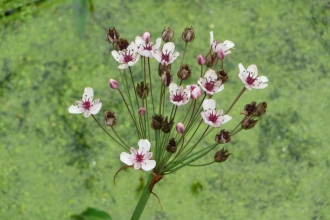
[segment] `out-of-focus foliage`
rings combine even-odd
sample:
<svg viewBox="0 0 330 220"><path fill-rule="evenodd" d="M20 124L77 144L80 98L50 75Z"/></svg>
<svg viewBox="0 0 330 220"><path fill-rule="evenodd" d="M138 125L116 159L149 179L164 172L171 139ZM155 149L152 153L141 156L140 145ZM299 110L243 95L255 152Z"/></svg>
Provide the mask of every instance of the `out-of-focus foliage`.
<svg viewBox="0 0 330 220"><path fill-rule="evenodd" d="M224 163L202 168L187 168L160 181L154 189L161 200L164 211L161 211L156 198L151 197L142 219L326 219L330 215L329 184L330 150L327 143L328 118L329 70L330 9L327 1L214 1L156 1L94 1L94 13L90 13L85 28L86 32L84 40L78 39L73 14L72 1L46 1L38 5L25 1L2 1L0 5L0 106L0 219L65 219L90 207L109 212L113 219L128 219L135 208L146 173L126 170L119 174L113 188L113 175L122 164L119 160L121 149L111 142L91 118L86 119L81 115L70 115L67 110L74 101L79 100L84 88L90 86L94 88L95 96L103 102L102 110L112 110L117 112L117 131L126 136L134 148L137 141L131 137L130 124L123 112L124 108L118 94L109 89L108 78L118 78L117 65L110 54L111 46L105 39L106 28L115 26L123 38L133 42L136 35L149 30L153 41L159 36L164 27L172 26L175 31L174 41L178 51L182 52L184 45L181 39L181 32L186 27L194 26L196 38L188 47L186 58L195 74L200 70L194 58L199 54L206 54L209 43L209 31L213 30L216 38L235 42L235 49L224 64L229 73L229 80L218 99L220 108L226 108L243 85L237 77L239 61L245 66L255 63L258 67L259 73L269 78L269 87L264 90L247 91L231 112L234 119L226 128L233 128L239 121L239 113L244 105L253 101L268 101L267 112L253 130L239 133L228 146L232 156ZM4 12L22 7L19 11L5 17ZM176 70L180 64L174 63L172 69ZM102 122L102 113L97 118ZM155 72L155 81L159 75Z"/></svg>

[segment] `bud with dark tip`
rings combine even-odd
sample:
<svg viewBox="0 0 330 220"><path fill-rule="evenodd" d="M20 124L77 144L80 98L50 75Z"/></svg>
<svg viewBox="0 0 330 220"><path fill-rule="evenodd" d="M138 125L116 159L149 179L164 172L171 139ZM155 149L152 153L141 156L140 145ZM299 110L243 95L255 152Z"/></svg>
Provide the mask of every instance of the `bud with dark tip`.
<svg viewBox="0 0 330 220"><path fill-rule="evenodd" d="M116 45L116 49L117 51L121 51L126 50L129 45L128 41L122 38L121 38L117 41Z"/></svg>
<svg viewBox="0 0 330 220"><path fill-rule="evenodd" d="M174 119L175 118L170 119L170 121L168 121L168 117L166 115L165 121L164 119L163 124L161 130L165 133L169 133L171 130L173 126L174 122L173 123Z"/></svg>
<svg viewBox="0 0 330 220"><path fill-rule="evenodd" d="M191 70L187 64L183 64L185 65L181 65L180 69L177 74L178 78L182 80L186 80L190 78L191 76Z"/></svg>
<svg viewBox="0 0 330 220"><path fill-rule="evenodd" d="M107 41L111 43L115 43L119 38L120 35L119 34L115 28L114 26L111 30L110 27L106 34L107 40Z"/></svg>
<svg viewBox="0 0 330 220"><path fill-rule="evenodd" d="M116 115L115 112L107 111L105 111L104 116L104 121L107 126L115 126L117 123L116 119Z"/></svg>
<svg viewBox="0 0 330 220"><path fill-rule="evenodd" d="M185 29L182 34L182 38L186 43L191 42L194 40L195 36L193 27L192 26L189 28L185 28Z"/></svg>
<svg viewBox="0 0 330 220"><path fill-rule="evenodd" d="M222 150L216 152L215 157L214 155L214 160L219 163L226 161L230 155L229 151L226 148L226 151L223 147Z"/></svg>
<svg viewBox="0 0 330 220"><path fill-rule="evenodd" d="M218 79L217 77L217 81L220 81L221 80L223 85L224 84L227 82L228 82L228 77L227 73L223 70L218 71L216 72Z"/></svg>
<svg viewBox="0 0 330 220"><path fill-rule="evenodd" d="M151 127L155 130L159 130L161 129L163 125L163 121L164 119L162 115L154 115L152 118Z"/></svg>
<svg viewBox="0 0 330 220"><path fill-rule="evenodd" d="M149 88L148 89L148 84L147 82L145 86L144 82L139 83L141 84L137 84L136 91L136 92L139 97L139 98L144 99L148 96Z"/></svg>
<svg viewBox="0 0 330 220"><path fill-rule="evenodd" d="M175 153L177 149L177 145L175 140L174 138L170 138L168 144L166 146L166 150L171 153Z"/></svg>
<svg viewBox="0 0 330 220"><path fill-rule="evenodd" d="M167 42L166 43L171 41L174 35L174 29L169 27L165 28L164 29L162 32L162 37L163 41Z"/></svg>
<svg viewBox="0 0 330 220"><path fill-rule="evenodd" d="M224 129L222 130L218 133L217 133L215 137L215 141L220 144L224 144L229 142L231 141L230 132L226 131Z"/></svg>
<svg viewBox="0 0 330 220"><path fill-rule="evenodd" d="M250 129L254 127L258 121L258 120L250 118L251 117L245 117L245 118L241 124L241 127L246 130Z"/></svg>

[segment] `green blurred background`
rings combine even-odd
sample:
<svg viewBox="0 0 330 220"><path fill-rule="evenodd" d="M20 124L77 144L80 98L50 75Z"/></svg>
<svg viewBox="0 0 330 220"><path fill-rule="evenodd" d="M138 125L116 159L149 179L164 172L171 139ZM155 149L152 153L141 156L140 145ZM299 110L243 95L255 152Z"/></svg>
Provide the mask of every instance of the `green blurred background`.
<svg viewBox="0 0 330 220"><path fill-rule="evenodd" d="M184 45L181 39L181 33L185 27L193 26L196 34L196 40L189 45L186 59L196 73L200 70L195 61L197 54L206 54L209 43L209 32L213 29L216 39L234 41L236 50L225 60L225 67L231 76L223 91L215 97L221 106L228 106L242 87L237 75L238 71L237 64L241 62L246 67L255 62L260 74L269 77L269 86L264 90L247 91L232 110L231 115L238 118L243 105L252 101L268 101L267 112L254 129L240 133L227 146L232 155L225 163L199 168L185 168L163 179L154 189L161 200L164 211L160 210L156 197L151 197L141 219L328 219L330 215L330 174L330 149L326 138L329 129L330 55L330 3L324 0L314 1L304 0L190 1L51 1L17 1L1 0L0 5L0 136L0 219L69 219L70 215L80 213L89 206L108 212L114 219L129 219L134 209L148 174L126 170L118 175L117 184L113 187L113 175L123 165L119 160L120 148L108 138L91 118L86 119L81 115L70 115L66 109L81 96L85 87L94 87L95 97L101 98L103 110L125 111L117 93L111 93L108 84L109 78L119 78L117 66L111 55L111 45L104 40L107 28L114 26L129 42L146 31L150 31L153 42L159 36L164 27L173 27L175 31L174 41L177 49L182 54ZM117 129L135 148L137 140L131 138L130 121L119 113ZM75 19L73 5L84 2L88 8L88 14L80 13L85 19ZM96 116L102 121L102 113ZM178 69L178 63L172 69ZM212 154L205 161L212 159ZM232 128L235 122L227 127Z"/></svg>

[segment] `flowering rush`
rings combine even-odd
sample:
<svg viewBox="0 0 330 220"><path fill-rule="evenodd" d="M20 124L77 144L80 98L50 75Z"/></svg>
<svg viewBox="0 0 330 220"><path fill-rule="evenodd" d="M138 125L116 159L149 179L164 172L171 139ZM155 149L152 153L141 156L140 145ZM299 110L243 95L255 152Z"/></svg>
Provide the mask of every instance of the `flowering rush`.
<svg viewBox="0 0 330 220"><path fill-rule="evenodd" d="M85 118L89 117L92 114L97 114L100 110L102 106L102 104L99 99L93 100L92 102L94 93L92 88L88 87L86 88L85 88L83 96L81 101L77 101L76 100L75 105L71 105L68 110L70 114L71 113L76 114L84 113Z"/></svg>
<svg viewBox="0 0 330 220"><path fill-rule="evenodd" d="M224 89L224 85L223 85L221 80L217 80L217 75L214 70L210 69L206 72L206 73L204 77L199 78L199 79L198 83L205 92L208 95L212 95L221 91Z"/></svg>
<svg viewBox="0 0 330 220"><path fill-rule="evenodd" d="M137 45L133 42L131 42L131 43L127 48L127 49L121 51L117 51L113 50L111 53L115 60L119 63L121 63L122 64L117 67L120 69L125 69L130 66L132 66L139 60L140 56L139 52L138 54L138 49Z"/></svg>
<svg viewBox="0 0 330 220"><path fill-rule="evenodd" d="M156 50L154 53L152 50L153 57L160 63L165 66L166 66L174 62L179 55L179 52L174 52L175 48L175 47L174 43L170 42L164 44L162 50Z"/></svg>
<svg viewBox="0 0 330 220"><path fill-rule="evenodd" d="M130 166L132 165L133 166L135 170L142 169L146 171L149 171L153 169L156 165L156 161L154 160L148 160L151 158L153 154L152 152L148 152L150 149L150 142L146 139L140 139L138 143L139 148L140 149L136 150L133 148L130 149L131 154L125 153L127 152L122 152L120 155L120 160L124 163Z"/></svg>
<svg viewBox="0 0 330 220"><path fill-rule="evenodd" d="M240 62L238 66L239 68L239 72L238 76L240 79L244 84L246 89L250 90L255 89L263 89L267 87L269 85L265 83L268 82L268 78L264 76L259 76L258 78L258 73L257 66L253 64L248 67L247 70L244 67Z"/></svg>
<svg viewBox="0 0 330 220"><path fill-rule="evenodd" d="M220 110L216 111L216 104L215 100L211 99L205 99L203 103L203 107L204 111L200 113L205 123L212 126L216 128L220 127L221 124L225 124L226 123L232 119L232 117L228 115L223 115L223 110Z"/></svg>

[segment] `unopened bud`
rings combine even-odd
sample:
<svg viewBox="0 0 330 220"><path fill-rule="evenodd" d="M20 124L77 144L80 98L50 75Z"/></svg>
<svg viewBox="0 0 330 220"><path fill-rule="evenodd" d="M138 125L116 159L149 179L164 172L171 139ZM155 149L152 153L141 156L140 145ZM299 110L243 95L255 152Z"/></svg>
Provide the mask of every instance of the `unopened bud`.
<svg viewBox="0 0 330 220"><path fill-rule="evenodd" d="M226 57L224 56L226 56L224 51L220 49L219 51L218 49L217 56L218 58L222 60Z"/></svg>
<svg viewBox="0 0 330 220"><path fill-rule="evenodd" d="M218 133L217 133L215 137L215 141L220 144L224 144L229 142L231 141L230 132L226 131L224 129L222 130Z"/></svg>
<svg viewBox="0 0 330 220"><path fill-rule="evenodd" d="M224 84L227 82L228 82L228 77L227 73L223 70L218 71L216 72L218 79L217 77L217 81L220 81L221 80L223 85Z"/></svg>
<svg viewBox="0 0 330 220"><path fill-rule="evenodd" d="M185 128L183 124L180 122L178 123L177 123L176 127L176 131L181 134L184 133Z"/></svg>
<svg viewBox="0 0 330 220"><path fill-rule="evenodd" d="M121 51L126 50L129 45L128 41L126 39L120 38L117 42L116 47L117 51Z"/></svg>
<svg viewBox="0 0 330 220"><path fill-rule="evenodd" d="M258 121L259 120L253 119L249 118L251 117L246 117L241 124L241 127L246 130L250 129L254 127Z"/></svg>
<svg viewBox="0 0 330 220"><path fill-rule="evenodd" d="M140 107L142 108L139 108L138 113L140 115L144 115L146 113L146 109L144 107Z"/></svg>
<svg viewBox="0 0 330 220"><path fill-rule="evenodd" d="M208 67L212 67L213 62L213 58L211 53L210 52L206 55L205 60L205 65Z"/></svg>
<svg viewBox="0 0 330 220"><path fill-rule="evenodd" d="M182 80L186 80L190 78L191 76L191 70L187 64L183 64L185 65L181 65L180 69L177 74L178 78Z"/></svg>
<svg viewBox="0 0 330 220"><path fill-rule="evenodd" d="M143 40L147 43L149 43L150 39L150 33L148 32L144 32L141 37L142 37Z"/></svg>
<svg viewBox="0 0 330 220"><path fill-rule="evenodd" d="M109 82L110 87L113 89L117 89L118 87L118 82L116 80L112 79L110 79Z"/></svg>
<svg viewBox="0 0 330 220"><path fill-rule="evenodd" d="M107 126L115 126L117 123L116 119L116 115L115 112L107 111L105 111L104 116L104 121Z"/></svg>
<svg viewBox="0 0 330 220"><path fill-rule="evenodd" d="M200 97L202 93L202 91L200 87L194 84L192 85L187 85L186 87L190 92L190 98L194 99L194 100Z"/></svg>
<svg viewBox="0 0 330 220"><path fill-rule="evenodd" d="M214 157L214 160L219 163L226 161L230 155L229 151L226 148L226 151L223 147L222 150L221 150L217 152L216 153Z"/></svg>
<svg viewBox="0 0 330 220"><path fill-rule="evenodd" d="M170 76L170 71L164 71L162 75L162 84L167 87L171 84L169 83L172 83L172 78L173 78L171 74Z"/></svg>
<svg viewBox="0 0 330 220"><path fill-rule="evenodd" d="M114 26L111 30L110 27L106 34L107 40L108 42L112 43L116 42L119 38L120 35L119 34L115 28Z"/></svg>
<svg viewBox="0 0 330 220"><path fill-rule="evenodd" d="M171 138L166 146L166 150L171 153L175 153L177 149L176 142L174 138Z"/></svg>
<svg viewBox="0 0 330 220"><path fill-rule="evenodd" d="M137 84L136 91L137 95L142 99L145 99L148 95L149 90L148 86L148 82L145 86L144 82L139 83L141 84Z"/></svg>
<svg viewBox="0 0 330 220"><path fill-rule="evenodd" d="M164 72L166 72L170 73L171 71L171 64L165 65L161 65L163 64L159 63L158 68L158 72L159 76L162 76Z"/></svg>
<svg viewBox="0 0 330 220"><path fill-rule="evenodd" d="M197 57L197 61L199 65L204 65L206 61L204 57L205 56L199 55Z"/></svg>
<svg viewBox="0 0 330 220"><path fill-rule="evenodd" d="M162 32L162 37L163 41L167 42L166 43L171 41L174 35L174 29L169 27L165 28L164 29Z"/></svg>
<svg viewBox="0 0 330 220"><path fill-rule="evenodd" d="M154 115L152 118L151 127L155 130L160 130L162 128L163 122L164 119L162 115Z"/></svg>
<svg viewBox="0 0 330 220"><path fill-rule="evenodd" d="M186 43L191 42L194 40L195 36L193 27L189 27L191 28L185 28L185 29L182 34L182 38Z"/></svg>
<svg viewBox="0 0 330 220"><path fill-rule="evenodd" d="M169 133L171 130L173 126L174 122L173 123L174 119L175 118L173 118L168 121L168 117L166 115L165 121L164 119L163 124L161 130L165 133Z"/></svg>

